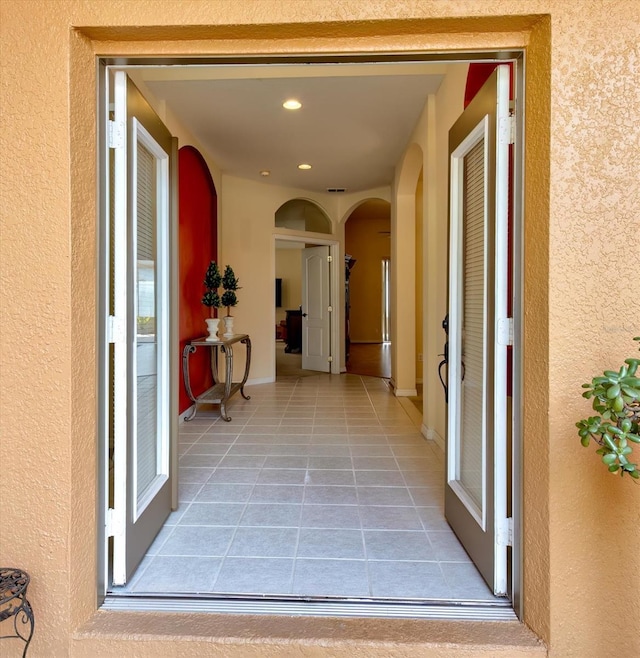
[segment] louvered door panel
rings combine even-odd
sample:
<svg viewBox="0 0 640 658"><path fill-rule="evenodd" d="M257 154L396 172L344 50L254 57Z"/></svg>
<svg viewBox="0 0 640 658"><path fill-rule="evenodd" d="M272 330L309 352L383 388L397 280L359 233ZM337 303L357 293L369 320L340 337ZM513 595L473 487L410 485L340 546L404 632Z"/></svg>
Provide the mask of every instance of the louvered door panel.
<svg viewBox="0 0 640 658"><path fill-rule="evenodd" d="M485 422L484 398L485 382L485 329L486 269L484 183L484 137L464 157L463 191L464 195L462 241L463 259L462 274L462 330L461 371L463 375L461 391L460 452L457 479L464 488L476 506L479 518L483 517L483 489Z"/></svg>
<svg viewBox="0 0 640 658"><path fill-rule="evenodd" d="M157 409L158 396L157 375L158 346L155 327L156 311L156 234L157 194L155 158L145 146L138 141L137 147L136 212L136 299L137 303L136 324L136 454L137 477L136 482L136 504L140 506L150 486L158 474Z"/></svg>

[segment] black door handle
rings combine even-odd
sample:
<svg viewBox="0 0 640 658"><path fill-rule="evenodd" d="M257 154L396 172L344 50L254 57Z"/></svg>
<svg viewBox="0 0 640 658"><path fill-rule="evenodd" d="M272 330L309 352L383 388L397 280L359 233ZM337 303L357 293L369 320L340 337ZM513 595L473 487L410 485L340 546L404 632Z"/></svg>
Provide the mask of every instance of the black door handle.
<svg viewBox="0 0 640 658"><path fill-rule="evenodd" d="M449 325L449 316L447 312L442 323L442 328L444 329L446 336L446 340L444 346L444 354L438 355L444 357L438 366L438 375L444 390L445 399L445 403L448 403L448 386L442 373L443 367L447 366L447 377L448 375L449 345L448 341Z"/></svg>
<svg viewBox="0 0 640 658"><path fill-rule="evenodd" d="M307 317L307 314L306 313L302 313L302 317Z"/></svg>

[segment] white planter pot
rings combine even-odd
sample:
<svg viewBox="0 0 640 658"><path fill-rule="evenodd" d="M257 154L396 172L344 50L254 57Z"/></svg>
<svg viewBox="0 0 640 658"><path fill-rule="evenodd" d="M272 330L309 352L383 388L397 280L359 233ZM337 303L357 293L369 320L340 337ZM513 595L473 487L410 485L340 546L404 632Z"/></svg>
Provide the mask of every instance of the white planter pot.
<svg viewBox="0 0 640 658"><path fill-rule="evenodd" d="M224 325L224 336L230 336L234 334L233 326L234 316L223 316L222 321L223 319Z"/></svg>
<svg viewBox="0 0 640 658"><path fill-rule="evenodd" d="M220 319L218 318L208 318L205 320L207 325L208 335L206 339L208 341L214 341L218 340L217 331L218 333L218 327Z"/></svg>

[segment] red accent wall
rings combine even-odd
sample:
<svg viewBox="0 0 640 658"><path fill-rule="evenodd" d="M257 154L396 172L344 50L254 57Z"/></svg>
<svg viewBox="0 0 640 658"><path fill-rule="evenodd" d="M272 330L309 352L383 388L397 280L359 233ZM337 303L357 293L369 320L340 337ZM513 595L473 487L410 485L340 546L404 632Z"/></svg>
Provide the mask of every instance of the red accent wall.
<svg viewBox="0 0 640 658"><path fill-rule="evenodd" d="M464 105L465 109L498 65L498 63L471 63L469 66L465 90Z"/></svg>
<svg viewBox="0 0 640 658"><path fill-rule="evenodd" d="M180 378L179 411L184 412L192 403L186 393L182 371L182 352L187 341L207 334L205 319L209 316L209 309L201 304L201 299L205 291L203 283L206 270L211 260L217 260L217 193L209 170L201 154L192 145L179 148L179 171L178 175L179 197L179 306ZM193 392L198 395L212 384L208 349L201 349L190 356L190 379Z"/></svg>

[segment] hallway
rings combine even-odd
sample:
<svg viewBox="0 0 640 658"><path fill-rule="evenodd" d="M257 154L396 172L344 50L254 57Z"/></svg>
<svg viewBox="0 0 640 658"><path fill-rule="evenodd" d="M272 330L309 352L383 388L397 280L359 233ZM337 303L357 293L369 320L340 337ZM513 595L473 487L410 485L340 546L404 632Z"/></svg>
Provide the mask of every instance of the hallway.
<svg viewBox="0 0 640 658"><path fill-rule="evenodd" d="M382 377L388 379L391 377L391 343L388 342L384 343L351 343L349 350L349 358L346 364L346 369L348 373L371 377Z"/></svg>
<svg viewBox="0 0 640 658"><path fill-rule="evenodd" d="M443 454L436 445L425 440L383 379L346 375L315 375L248 387L249 401L236 396L229 406L232 422L219 420L216 409L200 411L194 420L180 425L180 509L172 513L127 588L114 588L113 593L173 593L363 598L404 600L495 600L443 517Z"/></svg>

